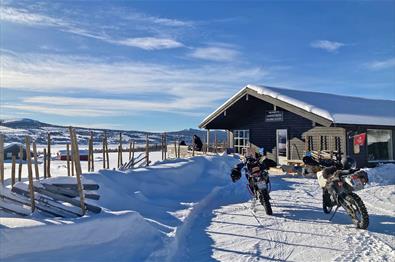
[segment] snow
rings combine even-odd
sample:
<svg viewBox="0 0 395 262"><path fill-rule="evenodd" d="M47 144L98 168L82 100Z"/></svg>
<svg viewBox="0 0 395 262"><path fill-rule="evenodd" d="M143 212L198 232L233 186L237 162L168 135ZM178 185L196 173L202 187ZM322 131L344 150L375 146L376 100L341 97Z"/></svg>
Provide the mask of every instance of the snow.
<svg viewBox="0 0 395 262"><path fill-rule="evenodd" d="M100 200L89 202L103 207L103 212L97 215L89 213L84 217L76 219L47 218L38 213L25 218L0 212L0 260L12 261L33 260L47 260L68 261L72 260L105 261L254 261L260 260L299 261L395 261L395 185L390 174L395 174L395 165L385 165L371 169L366 169L372 182L366 189L357 192L367 206L370 217L369 230L357 230L343 210L339 210L332 221L328 221L330 215L323 214L321 207L322 192L315 179L286 175L271 169L273 217L265 215L263 207L258 204L255 211L250 208L251 202L244 177L236 183L232 183L229 177L230 170L239 160L234 156L199 156L187 159L156 161L153 166L127 171L101 170L83 175L83 181L99 184ZM54 181L73 179L61 176L50 179Z"/></svg>
<svg viewBox="0 0 395 262"><path fill-rule="evenodd" d="M369 179L369 183L371 186L390 185L394 185L395 183L395 164L382 164L375 168L368 168L364 170L367 171Z"/></svg>
<svg viewBox="0 0 395 262"><path fill-rule="evenodd" d="M333 94L287 89L254 85L247 85L228 100L210 115L204 119L203 124L217 113L226 108L228 104L236 99L248 89L257 92L258 94L268 96L298 107L308 112L312 113L339 124L362 124L395 126L395 100L389 100L370 99L350 96L344 96Z"/></svg>
<svg viewBox="0 0 395 262"><path fill-rule="evenodd" d="M270 96L298 107L332 121L335 123L350 124L392 125L395 125L395 101L389 100L370 99L350 96L343 96L332 94L277 88L252 85L247 85L247 87L255 91L259 94Z"/></svg>

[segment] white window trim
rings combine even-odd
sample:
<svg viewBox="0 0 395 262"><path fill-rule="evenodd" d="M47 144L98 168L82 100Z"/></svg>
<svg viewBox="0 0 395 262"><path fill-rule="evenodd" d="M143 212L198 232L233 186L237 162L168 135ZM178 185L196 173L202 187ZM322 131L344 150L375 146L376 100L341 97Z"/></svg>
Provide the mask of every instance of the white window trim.
<svg viewBox="0 0 395 262"><path fill-rule="evenodd" d="M237 129L233 130L233 147L236 149L241 149L239 150L235 150L238 151L241 153L243 152L243 149L246 149L250 147L250 130L248 129ZM240 145L235 143L236 139L242 140L241 139L246 141L245 145ZM240 135L240 131L245 132L247 131L248 132L248 136L246 138L245 136L241 137ZM237 130L238 135L236 136L235 134Z"/></svg>

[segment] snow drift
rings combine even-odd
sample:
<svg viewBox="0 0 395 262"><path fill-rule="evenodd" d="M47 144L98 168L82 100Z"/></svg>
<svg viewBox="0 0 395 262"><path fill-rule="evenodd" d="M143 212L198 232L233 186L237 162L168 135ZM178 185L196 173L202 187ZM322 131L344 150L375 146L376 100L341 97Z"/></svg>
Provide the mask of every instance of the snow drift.
<svg viewBox="0 0 395 262"><path fill-rule="evenodd" d="M375 168L368 168L364 170L368 173L369 178L369 182L370 186L378 186L391 185L395 185L395 164L382 164Z"/></svg>
<svg viewBox="0 0 395 262"><path fill-rule="evenodd" d="M97 173L84 174L83 181L100 184L98 192L101 196L99 201L89 201L104 208L100 215L90 215L77 219L52 219L44 218L36 212L30 219L36 222L31 226L26 226L26 220L24 226L15 225L16 228L0 228L1 247L0 258L12 261L20 261L26 259L27 253L31 259L44 260L51 260L56 257L56 260L65 261L83 259L99 261L111 260L124 261L133 261L150 260L155 261L172 260L175 254L179 255L180 241L186 237L191 230L190 226L208 204L214 204L212 196L227 192L228 197L222 200L227 202L247 200L245 190L241 190L241 185L232 184L229 178L229 171L238 160L230 156L224 157L215 156L211 157L195 157L190 159L170 160L160 162L153 166L124 172L112 170L101 170ZM49 181L65 182L71 178L59 177Z"/></svg>

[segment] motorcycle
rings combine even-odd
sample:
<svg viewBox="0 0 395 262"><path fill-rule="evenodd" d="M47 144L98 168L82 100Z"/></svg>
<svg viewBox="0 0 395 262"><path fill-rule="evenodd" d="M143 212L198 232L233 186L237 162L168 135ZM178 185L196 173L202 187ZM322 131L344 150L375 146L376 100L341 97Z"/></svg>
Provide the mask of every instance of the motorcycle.
<svg viewBox="0 0 395 262"><path fill-rule="evenodd" d="M271 186L268 169L276 165L275 162L269 159L266 159L261 162L257 158L251 157L246 157L245 160L234 168L231 173L232 181L235 182L240 179L243 172L248 180L247 188L252 196L254 197L253 204L257 200L261 203L264 208L267 215L272 215L273 213L270 201L270 196Z"/></svg>
<svg viewBox="0 0 395 262"><path fill-rule="evenodd" d="M364 188L364 187L368 182L368 176L365 171L355 168L355 161L350 158L343 158L340 163L340 160L324 161L319 161L315 163L324 169L322 171L317 173L318 182L323 191L323 212L327 214L331 213L333 207L336 207L334 212L330 220L332 219L339 207L343 207L347 214L351 217L353 224L355 224L358 229L367 229L369 224L369 216L366 208L362 200L355 192ZM303 162L307 162L311 165L313 161L311 159Z"/></svg>

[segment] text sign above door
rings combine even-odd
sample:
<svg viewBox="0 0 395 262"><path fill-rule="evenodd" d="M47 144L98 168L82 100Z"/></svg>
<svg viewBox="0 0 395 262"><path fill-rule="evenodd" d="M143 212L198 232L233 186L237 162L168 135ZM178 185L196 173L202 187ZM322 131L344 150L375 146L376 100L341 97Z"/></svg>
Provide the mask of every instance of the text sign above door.
<svg viewBox="0 0 395 262"><path fill-rule="evenodd" d="M283 120L283 111L277 111L271 110L273 111L266 111L265 120L265 122L282 122Z"/></svg>

